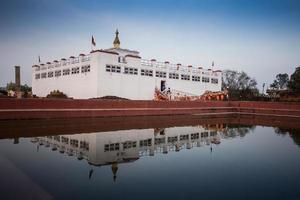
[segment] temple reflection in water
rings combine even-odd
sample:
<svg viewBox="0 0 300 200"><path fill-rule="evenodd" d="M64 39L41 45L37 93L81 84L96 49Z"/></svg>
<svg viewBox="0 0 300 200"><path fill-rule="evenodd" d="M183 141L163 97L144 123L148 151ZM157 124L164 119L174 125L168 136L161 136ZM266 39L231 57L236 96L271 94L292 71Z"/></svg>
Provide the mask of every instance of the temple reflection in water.
<svg viewBox="0 0 300 200"><path fill-rule="evenodd" d="M191 149L195 147L200 147L205 145L220 144L222 139L239 135L243 136L245 134L249 131L249 127L239 127L235 132L233 128L228 129L225 125L208 125L206 126L197 126L175 127L166 128L146 129L123 130L117 131L92 133L86 134L60 135L32 138L31 142L37 144L37 148L43 146L69 156L75 156L79 160L85 159L89 164L94 166L111 165L111 169L114 175L114 180L115 180L118 167L118 163L125 163L132 162L143 156L153 156L157 154L166 154L169 152L178 152L183 149ZM90 171L89 177L91 177L93 171Z"/></svg>

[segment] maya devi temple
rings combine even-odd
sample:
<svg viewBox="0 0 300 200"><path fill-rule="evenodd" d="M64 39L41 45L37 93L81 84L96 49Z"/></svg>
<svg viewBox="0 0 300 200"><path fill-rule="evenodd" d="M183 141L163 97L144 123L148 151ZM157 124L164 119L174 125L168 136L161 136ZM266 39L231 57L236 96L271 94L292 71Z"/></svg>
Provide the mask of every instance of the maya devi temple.
<svg viewBox="0 0 300 200"><path fill-rule="evenodd" d="M72 56L51 62L37 64L32 67L32 90L33 94L39 97L46 97L51 91L58 90L70 97L77 99L81 99L98 98L108 96L114 96L134 100L153 100L156 91L169 94L171 97L180 96L200 96L206 91L213 91L211 92L221 91L221 78L222 74L221 70L204 69L201 67L187 66L179 64L173 64L167 61L163 62L159 62L154 59L146 60L141 58L138 51L130 50L121 48L118 29L117 29L112 48L96 50L92 50L89 54L81 54L78 56Z"/></svg>

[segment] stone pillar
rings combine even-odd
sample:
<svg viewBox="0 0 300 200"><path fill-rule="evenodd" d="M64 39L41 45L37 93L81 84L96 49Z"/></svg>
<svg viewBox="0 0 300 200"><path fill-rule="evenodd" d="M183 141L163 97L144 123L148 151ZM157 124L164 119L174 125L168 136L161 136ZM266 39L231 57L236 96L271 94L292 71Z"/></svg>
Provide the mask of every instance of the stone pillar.
<svg viewBox="0 0 300 200"><path fill-rule="evenodd" d="M17 98L21 98L22 94L21 96L21 87L20 72L20 66L15 66L15 85L16 89L15 93L16 91L16 96Z"/></svg>

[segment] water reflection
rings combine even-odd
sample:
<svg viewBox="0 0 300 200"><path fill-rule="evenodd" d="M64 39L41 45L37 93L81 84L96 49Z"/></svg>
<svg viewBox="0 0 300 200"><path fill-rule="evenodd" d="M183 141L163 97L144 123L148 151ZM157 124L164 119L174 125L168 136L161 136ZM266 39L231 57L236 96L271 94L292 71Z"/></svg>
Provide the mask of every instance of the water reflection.
<svg viewBox="0 0 300 200"><path fill-rule="evenodd" d="M195 126L147 129L127 130L108 132L83 134L65 135L58 135L42 137L35 137L30 140L35 145L38 152L40 147L49 148L54 152L58 152L67 156L73 156L80 160L86 160L90 166L95 166L110 165L113 176L113 180L116 181L118 168L118 163L126 163L133 162L144 156L154 156L157 154L167 154L170 152L179 152L184 149L199 148L203 146L210 146L210 152L213 153L213 145L217 145L221 144L222 139L233 138L238 136L243 137L250 131L254 130L254 126L229 126L222 124L216 124L218 125ZM88 174L88 178L91 179L94 171L91 169Z"/></svg>
<svg viewBox="0 0 300 200"><path fill-rule="evenodd" d="M31 129L40 131L33 134L27 133L28 138L19 137L19 133L8 139L0 140L0 166L2 193L4 198L14 196L10 199L19 199L31 190L40 195L36 198L26 199L40 199L46 195L59 199L122 199L147 199L198 199L199 195L205 199L244 199L245 195L251 199L282 199L288 195L293 198L300 196L297 183L300 177L299 169L300 165L300 149L293 142L299 145L299 129L284 127L278 128L255 126L258 118L235 119L225 119L220 123L199 123L195 125L198 120L196 117L192 123L184 125L159 127L162 123L144 124L135 129L120 126L124 129L113 130L114 126L110 124L101 125L90 128L83 127L74 134L75 127L71 129L56 127L53 123L49 128L49 137L44 133L40 134L41 130L45 130L44 125ZM9 188L19 188L17 193L9 192ZM269 120L260 119L263 123L268 124ZM232 184L237 189L233 194L232 190ZM191 190L191 188L201 188L201 190ZM172 120L163 122L170 124ZM5 180L10 180L8 186ZM165 191L172 191L166 195ZM282 121L276 123L282 125ZM216 187L220 192L216 193Z"/></svg>
<svg viewBox="0 0 300 200"><path fill-rule="evenodd" d="M275 129L275 133L279 134L280 135L288 135L292 138L295 143L296 144L300 146L300 129L295 129L279 128L273 128Z"/></svg>

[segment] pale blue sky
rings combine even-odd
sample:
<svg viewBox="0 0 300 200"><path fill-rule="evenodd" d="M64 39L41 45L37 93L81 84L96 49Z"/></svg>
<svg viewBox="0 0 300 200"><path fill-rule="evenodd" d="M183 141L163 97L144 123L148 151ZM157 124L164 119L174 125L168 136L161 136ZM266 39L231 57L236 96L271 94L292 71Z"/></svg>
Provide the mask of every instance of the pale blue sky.
<svg viewBox="0 0 300 200"><path fill-rule="evenodd" d="M0 11L0 51L1 55L0 66L0 85L4 86L7 82L14 80L13 65L21 65L22 82L31 85L31 66L36 63L39 55L44 62L90 52L91 34L96 38L97 48L111 48L116 27L120 30L121 47L140 51L142 58L154 58L158 60L207 67L214 61L216 68L242 70L258 80L260 89L263 82L271 83L277 73L292 73L296 67L300 65L300 1L266 0L187 0L183 1L169 0L118 0L103 1L95 0L12 0L1 3Z"/></svg>

